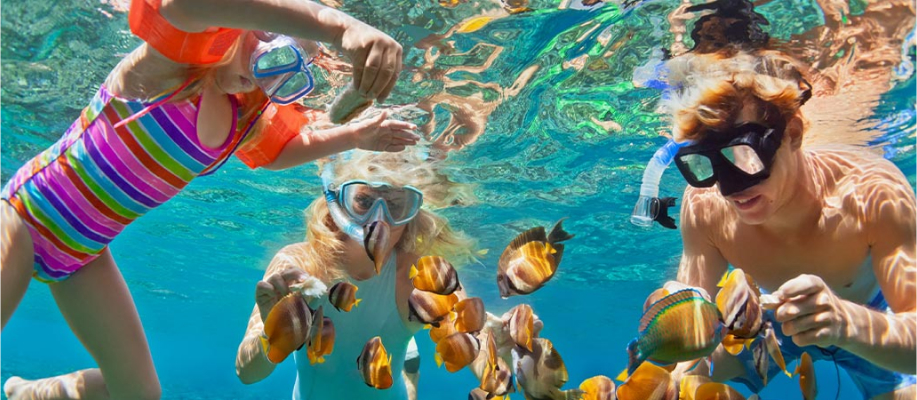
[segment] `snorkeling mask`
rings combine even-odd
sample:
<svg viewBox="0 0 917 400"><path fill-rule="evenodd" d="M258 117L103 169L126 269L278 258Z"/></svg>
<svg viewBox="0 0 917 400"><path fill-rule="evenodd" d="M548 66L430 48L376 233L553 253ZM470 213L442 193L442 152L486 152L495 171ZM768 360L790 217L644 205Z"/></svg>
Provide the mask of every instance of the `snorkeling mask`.
<svg viewBox="0 0 917 400"><path fill-rule="evenodd" d="M674 160L679 170L690 185L696 187L711 187L717 182L723 197L743 191L764 181L770 176L770 169L777 151L780 146L784 133L784 127L771 128L755 123L745 123L733 127L725 132L713 132L700 142L683 147L677 153Z"/></svg>
<svg viewBox="0 0 917 400"><path fill-rule="evenodd" d="M311 56L306 60L308 53L290 37L276 34L267 41L260 40L251 56L251 68L256 83L274 103L282 105L290 104L309 93L314 88L314 79L309 67L313 64Z"/></svg>
<svg viewBox="0 0 917 400"><path fill-rule="evenodd" d="M367 254L375 264L377 274L381 272L384 260L388 257L390 228L407 224L418 214L423 202L423 193L412 186L396 187L386 183L355 180L344 182L337 190L333 189L333 166L330 162L325 165L322 175L323 190L330 214L338 227L355 241L363 243Z"/></svg>

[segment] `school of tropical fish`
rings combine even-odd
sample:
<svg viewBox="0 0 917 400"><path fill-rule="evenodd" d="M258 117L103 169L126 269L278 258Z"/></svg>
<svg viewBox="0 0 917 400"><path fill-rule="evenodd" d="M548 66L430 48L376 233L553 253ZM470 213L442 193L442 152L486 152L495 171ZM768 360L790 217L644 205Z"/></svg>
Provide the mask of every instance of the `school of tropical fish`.
<svg viewBox="0 0 917 400"><path fill-rule="evenodd" d="M452 373L468 367L481 383L469 391L468 399L505 399L516 392L528 400L744 400L745 396L726 384L715 382L700 371L713 371L712 354L719 348L735 356L749 350L761 380L767 385L769 363L773 360L787 376L798 375L804 400L814 399L816 389L811 357L804 353L793 373L789 371L772 326L764 317L766 311L780 305L779 299L762 293L752 277L740 269L732 269L723 275L714 300L702 289L688 287L670 293L665 287L655 290L647 297L635 337L626 347L626 369L616 377L620 384L601 374L582 381L578 387L564 388L569 378L564 360L551 341L538 335L543 325L530 305L521 303L498 317L487 312L482 299L465 295L455 268L443 256L423 256L411 267L409 275L413 288L408 301L409 319L424 324L435 347L435 362ZM557 273L565 248L563 242L575 237L563 229L561 218L548 233L540 226L524 231L511 241L500 257L497 270L497 287L502 297L530 295L546 284ZM302 293L295 292L281 299L266 318L263 344L270 360L279 363L295 350L306 346L310 364L321 364L333 350L335 333L332 319L324 315L322 307L312 311ZM392 387L391 360L379 336L366 343L356 362L358 371L367 385L379 389ZM360 303L355 285L345 281L333 285L327 294L330 304L339 311L347 312ZM384 256L374 244L387 233L385 226L367 232L366 248L376 261ZM690 368L677 382L672 373L678 363L687 363ZM697 368L706 360L709 368Z"/></svg>

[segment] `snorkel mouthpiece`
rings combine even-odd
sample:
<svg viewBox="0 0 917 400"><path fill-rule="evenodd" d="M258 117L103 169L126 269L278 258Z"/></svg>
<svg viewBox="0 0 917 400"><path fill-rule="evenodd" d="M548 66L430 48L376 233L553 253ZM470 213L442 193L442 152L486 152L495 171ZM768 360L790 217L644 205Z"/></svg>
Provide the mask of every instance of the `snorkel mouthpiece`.
<svg viewBox="0 0 917 400"><path fill-rule="evenodd" d="M376 274L380 274L385 261L391 252L390 242L391 236L391 228L389 224L383 220L376 219L369 223L363 227L365 234L363 239L364 247L368 256L374 263Z"/></svg>
<svg viewBox="0 0 917 400"><path fill-rule="evenodd" d="M671 163L680 148L691 143L687 142L678 143L671 139L656 151L644 171L639 197L632 213L630 220L632 224L646 228L652 227L654 221L659 223L666 228L675 229L674 219L668 216L667 209L675 204L675 198L668 197L659 199L659 184L664 171Z"/></svg>

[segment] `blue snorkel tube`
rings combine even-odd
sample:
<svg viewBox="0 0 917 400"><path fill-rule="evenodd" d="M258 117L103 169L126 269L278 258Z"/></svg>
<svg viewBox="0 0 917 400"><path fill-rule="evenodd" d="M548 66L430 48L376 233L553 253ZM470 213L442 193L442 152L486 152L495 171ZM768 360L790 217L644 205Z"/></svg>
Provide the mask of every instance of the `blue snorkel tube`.
<svg viewBox="0 0 917 400"><path fill-rule="evenodd" d="M647 165L644 171L639 197L631 215L630 221L635 225L647 228L652 227L654 221L667 228L675 229L674 219L668 216L668 208L675 205L675 197L659 198L659 184L664 171L671 163L680 148L691 143L687 141L679 144L671 138L667 143L657 150Z"/></svg>
<svg viewBox="0 0 917 400"><path fill-rule="evenodd" d="M356 224L347 216L339 203L335 194L331 189L334 180L333 163L335 156L332 156L328 162L324 165L321 177L323 188L323 193L325 197L330 214L334 221L343 232L361 244L364 239L364 231L363 226Z"/></svg>

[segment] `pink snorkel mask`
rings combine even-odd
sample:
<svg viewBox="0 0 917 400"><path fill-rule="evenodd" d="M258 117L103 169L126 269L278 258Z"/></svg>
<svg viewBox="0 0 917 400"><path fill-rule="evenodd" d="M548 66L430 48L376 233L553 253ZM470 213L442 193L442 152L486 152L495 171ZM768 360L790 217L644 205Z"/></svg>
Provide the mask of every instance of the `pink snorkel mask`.
<svg viewBox="0 0 917 400"><path fill-rule="evenodd" d="M312 57L294 40L287 36L260 32L255 34L259 41L251 56L251 69L256 83L270 99L273 103L284 105L289 104L306 95L314 88L314 81L313 76L309 68L312 63Z"/></svg>

